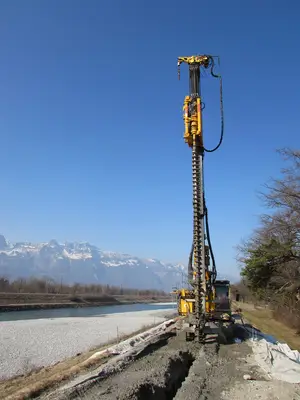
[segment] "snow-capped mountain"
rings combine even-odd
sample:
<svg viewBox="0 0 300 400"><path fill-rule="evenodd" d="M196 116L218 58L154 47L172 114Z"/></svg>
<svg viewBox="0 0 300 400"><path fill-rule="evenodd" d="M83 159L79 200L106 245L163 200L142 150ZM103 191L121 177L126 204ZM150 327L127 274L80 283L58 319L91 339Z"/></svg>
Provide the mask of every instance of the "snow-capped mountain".
<svg viewBox="0 0 300 400"><path fill-rule="evenodd" d="M31 243L23 242L13 243L7 242L4 236L0 235L0 275L11 279L35 277L48 277L60 282L69 283L98 283L140 289L156 289L170 291L173 286L180 284L186 275L186 267L181 264L164 263L154 259L143 259L126 254L122 254L101 250L97 247L86 242L75 243L67 242L62 244L53 239L47 243Z"/></svg>

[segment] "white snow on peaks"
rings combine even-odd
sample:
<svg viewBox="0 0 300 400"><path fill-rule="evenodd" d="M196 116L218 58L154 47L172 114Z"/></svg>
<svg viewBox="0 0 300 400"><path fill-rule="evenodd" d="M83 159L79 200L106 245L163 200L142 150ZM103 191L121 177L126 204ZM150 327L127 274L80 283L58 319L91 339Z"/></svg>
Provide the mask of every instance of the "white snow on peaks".
<svg viewBox="0 0 300 400"><path fill-rule="evenodd" d="M156 289L170 291L186 270L183 264L163 262L154 258L140 258L127 254L110 251L105 251L87 242L67 242L61 243L53 239L46 243L36 243L24 242L10 243L0 234L0 276L9 274L11 280L21 277L42 277L46 276L55 280L70 283L76 282L81 283L100 283L142 289Z"/></svg>
<svg viewBox="0 0 300 400"><path fill-rule="evenodd" d="M90 253L86 253L72 252L72 253L67 251L65 248L63 251L63 255L68 258L71 259L76 260L92 258L92 255Z"/></svg>
<svg viewBox="0 0 300 400"><path fill-rule="evenodd" d="M47 243L38 243L36 244L24 242L14 243L16 244L9 243L9 246L4 250L0 250L0 254L5 254L8 256L13 257L39 254L43 252L53 256L54 258L59 259L81 260L90 259L97 257L101 262L103 264L108 267L117 267L123 265L134 266L138 265L143 261L148 268L152 266L155 267L159 266L168 269L178 270L182 271L185 270L185 266L181 264L174 265L170 263L164 263L158 260L150 258L144 260L127 254L118 253L111 251L103 251L92 245L86 242L72 243L68 242L64 243L59 243L54 240L52 240Z"/></svg>

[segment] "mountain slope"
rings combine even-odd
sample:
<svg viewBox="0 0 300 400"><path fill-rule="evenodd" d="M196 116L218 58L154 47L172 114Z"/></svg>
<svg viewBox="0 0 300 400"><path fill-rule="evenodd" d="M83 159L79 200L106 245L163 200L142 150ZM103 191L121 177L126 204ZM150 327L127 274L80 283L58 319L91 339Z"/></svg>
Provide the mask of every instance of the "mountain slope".
<svg viewBox="0 0 300 400"><path fill-rule="evenodd" d="M186 268L181 264L162 263L158 260L138 258L125 254L104 251L86 242L74 243L67 242L62 244L53 239L47 243L39 243L35 244L25 242L11 243L7 242L4 236L0 235L0 275L11 279L35 277L46 277L69 284L78 282L85 284L98 283L140 289L156 289L170 291L172 287L182 282L182 276L186 274Z"/></svg>

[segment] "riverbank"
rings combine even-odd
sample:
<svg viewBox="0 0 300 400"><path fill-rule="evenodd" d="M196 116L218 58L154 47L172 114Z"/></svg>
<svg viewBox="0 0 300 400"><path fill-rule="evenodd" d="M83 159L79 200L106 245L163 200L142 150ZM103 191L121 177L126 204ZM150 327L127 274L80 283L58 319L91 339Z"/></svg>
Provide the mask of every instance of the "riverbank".
<svg viewBox="0 0 300 400"><path fill-rule="evenodd" d="M104 295L100 296L94 295L84 295L78 294L74 295L64 294L27 293L26 293L0 293L0 312L20 311L41 310L51 309L70 308L92 307L103 306L127 304L148 303L157 303L170 302L172 298L168 296L164 297L144 296L127 296L120 295L112 296Z"/></svg>
<svg viewBox="0 0 300 400"><path fill-rule="evenodd" d="M104 350L123 341L134 337L147 331L151 328L157 327L161 323L146 325L128 335L121 336L105 344L73 357L46 368L42 368L23 375L8 379L0 382L0 399L21 400L25 398L34 398L40 395L45 391L50 388L54 389L64 382L74 378L82 373L86 373L107 362L114 355L111 353L103 353Z"/></svg>
<svg viewBox="0 0 300 400"><path fill-rule="evenodd" d="M0 337L1 346L0 351L0 380L4 380L42 368L46 368L59 362L102 345L106 343L132 333L143 327L159 323L176 314L174 308L166 310L161 309L98 315L100 316L45 319L10 321L1 322Z"/></svg>

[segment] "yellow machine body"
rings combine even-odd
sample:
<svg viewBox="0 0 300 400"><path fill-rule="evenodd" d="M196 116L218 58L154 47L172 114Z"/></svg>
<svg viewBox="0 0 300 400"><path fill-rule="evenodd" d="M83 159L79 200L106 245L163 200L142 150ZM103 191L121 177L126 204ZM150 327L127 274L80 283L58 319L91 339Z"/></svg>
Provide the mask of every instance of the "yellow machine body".
<svg viewBox="0 0 300 400"><path fill-rule="evenodd" d="M193 292L194 291L183 288L177 291L178 297L177 306L178 304L178 314L182 316L186 316L189 314L194 312L195 302L195 297Z"/></svg>
<svg viewBox="0 0 300 400"><path fill-rule="evenodd" d="M192 150L192 177L193 199L193 238L188 267L188 278L191 289L181 288L176 291L179 316L188 316L187 337L194 334L198 341L204 341L204 329L206 322L212 320L217 321L222 315L228 311L229 297L229 281L216 281L217 273L214 257L210 240L207 211L204 194L203 161L205 152L213 152L221 145L223 136L223 115L222 82L221 76L214 73L214 57L209 55L195 55L184 57L178 57L177 61L178 71L178 76L180 80L180 67L182 63L188 64L189 72L189 95L185 96L183 106L184 140ZM219 79L220 85L221 134L219 144L214 148L209 150L204 147L203 136L202 111L205 107L201 97L200 82L201 70L210 68L211 76ZM212 266L210 269L210 253L212 257Z"/></svg>
<svg viewBox="0 0 300 400"><path fill-rule="evenodd" d="M205 310L208 315L214 315L215 312L219 312L223 313L230 314L230 285L229 281L216 281L216 283L206 296L205 301ZM182 288L175 291L177 298L177 304L178 314L181 316L186 316L195 312L195 295L193 289ZM228 305L226 308L221 307L221 308L216 307L216 300L217 302L221 293ZM207 274L208 277L208 271Z"/></svg>
<svg viewBox="0 0 300 400"><path fill-rule="evenodd" d="M183 288L176 291L178 297L177 298L177 304L178 314L182 316L186 316L195 312L195 295L193 290ZM212 313L215 309L215 302L214 304L215 296L215 292L214 290L210 292L210 294L206 296L206 300L205 305L206 309L206 313Z"/></svg>

